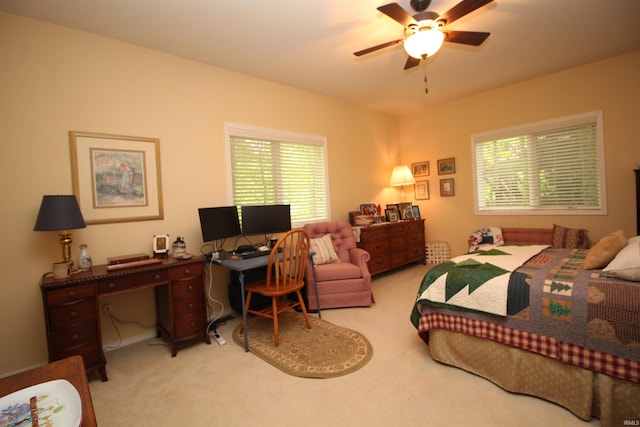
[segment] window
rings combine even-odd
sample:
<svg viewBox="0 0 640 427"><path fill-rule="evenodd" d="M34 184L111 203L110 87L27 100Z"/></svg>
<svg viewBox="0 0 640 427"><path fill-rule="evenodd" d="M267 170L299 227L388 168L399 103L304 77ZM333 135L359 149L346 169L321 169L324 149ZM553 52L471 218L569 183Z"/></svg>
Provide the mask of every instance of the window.
<svg viewBox="0 0 640 427"><path fill-rule="evenodd" d="M257 128L239 124L226 123L225 127L228 147L233 203L238 206L251 205L289 204L291 208L291 220L296 227L308 222L327 220L329 216L326 149L326 137L300 134L269 129Z"/></svg>
<svg viewBox="0 0 640 427"><path fill-rule="evenodd" d="M605 180L601 112L597 111L507 129L472 135L472 152L475 182L475 214L492 214L503 213L536 215L581 214L602 215L606 214Z"/></svg>

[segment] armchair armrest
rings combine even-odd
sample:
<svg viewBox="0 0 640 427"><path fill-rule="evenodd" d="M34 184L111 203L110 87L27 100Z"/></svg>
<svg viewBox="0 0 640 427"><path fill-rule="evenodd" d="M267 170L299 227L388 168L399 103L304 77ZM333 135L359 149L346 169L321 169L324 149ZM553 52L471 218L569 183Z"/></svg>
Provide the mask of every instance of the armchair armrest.
<svg viewBox="0 0 640 427"><path fill-rule="evenodd" d="M369 274L368 265L367 263L370 259L370 254L365 250L357 247L349 249L350 262L356 265L362 269L363 273Z"/></svg>

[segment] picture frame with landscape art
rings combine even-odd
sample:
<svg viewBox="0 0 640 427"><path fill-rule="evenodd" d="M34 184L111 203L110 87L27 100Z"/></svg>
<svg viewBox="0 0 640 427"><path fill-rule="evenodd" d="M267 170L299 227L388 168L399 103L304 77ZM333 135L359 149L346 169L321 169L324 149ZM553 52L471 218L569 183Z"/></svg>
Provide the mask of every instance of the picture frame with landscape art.
<svg viewBox="0 0 640 427"><path fill-rule="evenodd" d="M73 190L77 199L86 224L113 223L164 219L163 212L159 140L154 138L137 137L74 131L69 131Z"/></svg>
<svg viewBox="0 0 640 427"><path fill-rule="evenodd" d="M455 162L455 158L451 158L441 159L437 160L438 175L453 174L456 172Z"/></svg>

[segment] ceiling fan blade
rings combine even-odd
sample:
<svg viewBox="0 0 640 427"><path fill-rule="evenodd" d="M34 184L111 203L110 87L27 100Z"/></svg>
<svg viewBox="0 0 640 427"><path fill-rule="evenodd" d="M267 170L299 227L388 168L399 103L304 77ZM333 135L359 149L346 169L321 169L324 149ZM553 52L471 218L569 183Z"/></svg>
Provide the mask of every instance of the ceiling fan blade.
<svg viewBox="0 0 640 427"><path fill-rule="evenodd" d="M412 68L419 65L420 61L420 59L417 59L409 55L405 64L404 69L405 70Z"/></svg>
<svg viewBox="0 0 640 427"><path fill-rule="evenodd" d="M395 40L378 45L365 49L355 52L354 53L355 56L361 56L378 50L387 47L400 43L404 41L404 39L397 39L399 40Z"/></svg>
<svg viewBox="0 0 640 427"><path fill-rule="evenodd" d="M381 12L385 14L399 23L405 27L407 27L411 24L415 24L417 23L413 17L399 5L396 3L391 3L376 8Z"/></svg>
<svg viewBox="0 0 640 427"><path fill-rule="evenodd" d="M490 33L486 32L458 31L445 31L445 40L443 41L449 42L477 46L481 45L485 40L489 37Z"/></svg>
<svg viewBox="0 0 640 427"><path fill-rule="evenodd" d="M494 0L463 0L452 8L446 12L440 15L440 19L446 20L447 25L483 6L493 1Z"/></svg>

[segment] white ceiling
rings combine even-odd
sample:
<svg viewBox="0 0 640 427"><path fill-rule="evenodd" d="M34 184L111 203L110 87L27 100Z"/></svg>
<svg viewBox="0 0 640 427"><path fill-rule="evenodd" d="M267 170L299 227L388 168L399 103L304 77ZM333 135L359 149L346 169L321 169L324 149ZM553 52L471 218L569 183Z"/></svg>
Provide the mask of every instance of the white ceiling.
<svg viewBox="0 0 640 427"><path fill-rule="evenodd" d="M403 37L403 26L375 9L391 0L0 0L0 10L47 21L95 33L246 74L348 101L374 109L400 115L418 111L427 106L568 68L640 49L640 0L495 0L446 27L450 30L488 31L492 34L482 46L475 47L446 43L437 54L410 70L403 71L406 55L401 44L358 58L352 52ZM433 0L428 9L442 14L456 4L459 0ZM414 14L407 0L398 0L399 4L410 13ZM429 93L425 94L425 70L428 78Z"/></svg>

